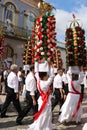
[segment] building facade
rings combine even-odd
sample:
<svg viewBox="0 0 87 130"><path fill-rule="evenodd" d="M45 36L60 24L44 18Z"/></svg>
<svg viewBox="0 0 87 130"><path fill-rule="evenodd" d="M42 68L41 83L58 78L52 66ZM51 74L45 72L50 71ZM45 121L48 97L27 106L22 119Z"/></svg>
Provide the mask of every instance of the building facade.
<svg viewBox="0 0 87 130"><path fill-rule="evenodd" d="M27 41L28 37L32 36L31 35L31 32L34 19L38 16L39 12L38 11L38 4L39 0L0 0L0 28L1 26L3 28L3 32L5 37L4 40L5 52L4 57L5 57L1 64L8 64L15 63L19 65L20 66L22 66L22 58L24 46Z"/></svg>
<svg viewBox="0 0 87 130"><path fill-rule="evenodd" d="M32 26L35 18L39 15L38 6L38 2L41 0L0 0L0 27L4 28L3 29L4 34L5 38L4 45L5 47L4 60L2 60L1 64L8 66L13 63L16 63L17 65L22 67L23 63L23 55L25 43L27 42L28 37L32 36L31 35ZM65 44L58 41L58 43L57 44L61 52L61 56L63 60L63 67L66 68L66 61Z"/></svg>

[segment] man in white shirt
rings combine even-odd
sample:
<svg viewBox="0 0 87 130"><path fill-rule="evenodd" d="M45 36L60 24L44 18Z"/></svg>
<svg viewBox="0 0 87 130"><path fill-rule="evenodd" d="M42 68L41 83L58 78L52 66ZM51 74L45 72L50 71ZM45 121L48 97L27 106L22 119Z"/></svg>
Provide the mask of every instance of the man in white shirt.
<svg viewBox="0 0 87 130"><path fill-rule="evenodd" d="M8 117L7 115L6 117L6 112L8 107L11 102L13 102L13 104L15 107L18 113L18 115L22 115L20 114L22 113L20 104L19 100L18 85L18 76L17 78L18 66L16 64L12 64L10 70L11 68L11 71L8 76L7 81L7 87L8 85L7 89L7 93L5 101L2 107L1 114L1 118ZM20 124L22 123L18 122L16 123Z"/></svg>
<svg viewBox="0 0 87 130"><path fill-rule="evenodd" d="M63 94L62 83L62 76L63 72L62 69L58 69L58 72L54 79L53 83L53 87L54 93L55 98L52 103L52 110L53 110L55 106L59 103L60 103L60 108L62 105Z"/></svg>
<svg viewBox="0 0 87 130"><path fill-rule="evenodd" d="M68 92L68 83L67 74L65 69L63 69L62 82L63 80L63 87L65 95L67 96Z"/></svg>
<svg viewBox="0 0 87 130"><path fill-rule="evenodd" d="M30 66L30 71L26 78L25 82L26 88L26 99L27 105L24 107L22 115L19 115L19 117L17 119L18 122L22 122L21 121L27 114L30 110L32 108L36 106L37 104L35 96L35 93L37 89L36 88L36 80L34 74L34 66L32 66L34 65Z"/></svg>

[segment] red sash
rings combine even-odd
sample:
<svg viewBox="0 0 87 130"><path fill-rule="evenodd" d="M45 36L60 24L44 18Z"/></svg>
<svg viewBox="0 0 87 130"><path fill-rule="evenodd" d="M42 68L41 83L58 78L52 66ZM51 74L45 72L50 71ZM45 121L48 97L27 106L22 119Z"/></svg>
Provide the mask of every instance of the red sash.
<svg viewBox="0 0 87 130"><path fill-rule="evenodd" d="M74 94L79 94L80 96L77 106L76 110L72 116L72 118L74 118L80 107L82 100L82 94L75 89L72 81L71 80L71 85L73 90L75 91L73 92L68 92Z"/></svg>
<svg viewBox="0 0 87 130"><path fill-rule="evenodd" d="M41 80L37 81L37 86L40 92L41 98L42 96L42 101L43 101L42 105L39 111L35 114L34 115L34 121L37 120L41 113L44 109L48 100L48 98L50 94L50 88L47 93L44 93L41 89L40 85L40 81Z"/></svg>

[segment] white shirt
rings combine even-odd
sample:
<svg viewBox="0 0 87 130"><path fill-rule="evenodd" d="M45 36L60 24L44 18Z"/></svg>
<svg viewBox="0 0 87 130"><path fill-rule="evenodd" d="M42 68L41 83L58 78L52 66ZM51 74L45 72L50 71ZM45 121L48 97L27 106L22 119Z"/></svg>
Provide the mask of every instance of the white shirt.
<svg viewBox="0 0 87 130"><path fill-rule="evenodd" d="M13 72L10 72L10 73L7 78L7 82L8 86L9 87L15 90L14 91L16 94L18 91L18 79L17 75Z"/></svg>
<svg viewBox="0 0 87 130"><path fill-rule="evenodd" d="M54 79L53 84L53 88L62 88L62 76L61 76L58 74L57 74Z"/></svg>
<svg viewBox="0 0 87 130"><path fill-rule="evenodd" d="M84 87L87 88L87 71L85 72L84 81Z"/></svg>
<svg viewBox="0 0 87 130"><path fill-rule="evenodd" d="M31 71L27 76L25 81L26 89L26 90L30 92L30 95L35 95L36 87L36 79L35 81L34 75Z"/></svg>
<svg viewBox="0 0 87 130"><path fill-rule="evenodd" d="M49 80L43 81L45 80L40 80L40 86L44 93L45 91L45 94L48 90L48 89L53 81L54 77L54 75L51 76L47 79Z"/></svg>
<svg viewBox="0 0 87 130"><path fill-rule="evenodd" d="M8 71L6 69L3 73L4 79L6 79L8 75Z"/></svg>
<svg viewBox="0 0 87 130"><path fill-rule="evenodd" d="M17 73L18 77L18 81L22 81L22 75L21 71L18 71L18 75Z"/></svg>
<svg viewBox="0 0 87 130"><path fill-rule="evenodd" d="M67 84L68 83L67 74L63 73L62 77L62 81Z"/></svg>

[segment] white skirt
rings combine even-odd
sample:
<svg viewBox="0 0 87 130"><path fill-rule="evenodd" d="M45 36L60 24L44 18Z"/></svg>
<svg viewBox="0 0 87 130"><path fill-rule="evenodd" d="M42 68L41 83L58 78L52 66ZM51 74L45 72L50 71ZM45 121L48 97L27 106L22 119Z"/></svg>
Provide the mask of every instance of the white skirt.
<svg viewBox="0 0 87 130"><path fill-rule="evenodd" d="M82 129L83 130L87 130L87 123L85 123Z"/></svg>
<svg viewBox="0 0 87 130"><path fill-rule="evenodd" d="M33 121L35 122L31 124L27 130L52 130L52 116L51 107L51 103L50 98L49 98L47 103L43 111L36 121ZM41 98L40 96L38 102L39 106L39 110L40 109L42 102Z"/></svg>
<svg viewBox="0 0 87 130"><path fill-rule="evenodd" d="M76 110L80 96L81 95L76 94L72 94L70 92L67 96L67 97L61 109L60 110L61 114L59 116L58 121L62 123L62 122L67 121L65 122L74 121L77 123L81 121L82 109L82 104L81 104L79 109L76 114L74 118L72 118L72 116L76 111Z"/></svg>

